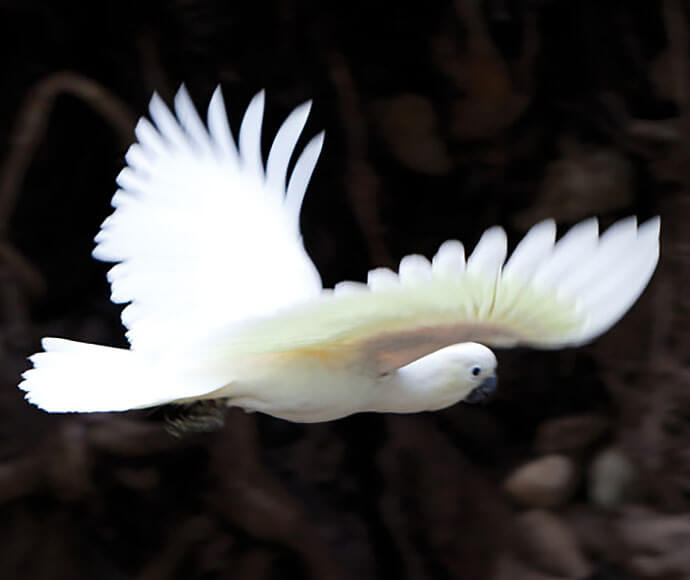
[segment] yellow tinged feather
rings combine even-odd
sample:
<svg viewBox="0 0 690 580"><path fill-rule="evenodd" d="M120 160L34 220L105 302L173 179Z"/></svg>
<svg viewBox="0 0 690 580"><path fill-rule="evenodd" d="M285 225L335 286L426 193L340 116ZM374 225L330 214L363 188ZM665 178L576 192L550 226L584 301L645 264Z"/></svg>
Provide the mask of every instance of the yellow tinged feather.
<svg viewBox="0 0 690 580"><path fill-rule="evenodd" d="M339 296L325 295L318 300L244 327L237 340L230 343L231 354L248 353L279 353L292 359L303 357L345 366L357 362L363 365L372 365L377 372L387 372L445 346L459 342L475 341L494 346L510 346L518 344L548 348L562 346L586 321L578 315L575 303L511 280L497 284L478 274L452 277L437 277L420 282L413 287L397 288Z"/></svg>

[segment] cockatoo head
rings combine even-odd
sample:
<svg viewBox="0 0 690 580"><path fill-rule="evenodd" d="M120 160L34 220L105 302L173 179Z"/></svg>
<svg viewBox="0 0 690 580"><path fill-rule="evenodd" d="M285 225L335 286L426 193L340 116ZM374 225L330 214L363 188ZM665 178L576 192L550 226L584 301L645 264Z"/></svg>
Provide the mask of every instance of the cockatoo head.
<svg viewBox="0 0 690 580"><path fill-rule="evenodd" d="M379 408L395 412L413 412L423 410L438 410L460 402L477 403L484 401L496 390L498 382L496 375L497 359L491 350L479 343L460 343L443 348L419 359L399 369L397 373L398 391L395 397L393 388L380 403Z"/></svg>
<svg viewBox="0 0 690 580"><path fill-rule="evenodd" d="M470 403L478 403L483 401L496 391L498 383L496 374L497 360L493 352L483 345L476 343L461 343L444 348L424 358L434 357L438 359L430 362L439 364L436 387L440 395L446 393L456 401L462 401Z"/></svg>

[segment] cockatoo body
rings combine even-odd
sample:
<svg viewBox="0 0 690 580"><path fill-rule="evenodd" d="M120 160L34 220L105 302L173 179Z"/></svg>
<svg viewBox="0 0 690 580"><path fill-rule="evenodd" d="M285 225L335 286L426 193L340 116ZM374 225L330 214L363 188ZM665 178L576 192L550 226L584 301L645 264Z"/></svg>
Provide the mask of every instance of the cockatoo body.
<svg viewBox="0 0 690 580"><path fill-rule="evenodd" d="M326 421L364 411L405 413L440 409L462 400L479 401L496 388L496 358L488 346L529 346L548 349L585 344L607 330L630 308L650 280L658 259L659 220L655 218L639 226L634 218L622 219L600 236L594 218L576 225L556 244L556 227L551 219L532 227L507 261L506 233L499 227L488 228L467 260L460 241L443 243L431 262L418 254L404 257L397 273L383 267L369 272L367 283L343 282L326 291L303 246L299 227L300 206L324 139L320 133L303 148L288 179L288 165L309 113L309 103L294 110L278 131L264 165L260 148L264 93L253 98L241 124L237 146L232 138L220 90L214 92L204 125L183 86L175 97L175 116L156 94L149 105L154 125L142 118L135 129L138 142L129 149L113 202L115 209L96 236L95 258L118 263L108 273L114 303L129 303L121 314L131 349L121 349L47 337L20 385L29 401L50 412L120 411L172 403L186 404L210 399L298 422Z"/></svg>

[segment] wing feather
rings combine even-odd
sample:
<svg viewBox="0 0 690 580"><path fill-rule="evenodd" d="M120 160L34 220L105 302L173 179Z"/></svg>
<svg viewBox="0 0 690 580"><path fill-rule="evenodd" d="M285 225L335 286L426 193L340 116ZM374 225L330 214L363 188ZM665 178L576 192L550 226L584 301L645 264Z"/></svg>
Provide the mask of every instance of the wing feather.
<svg viewBox="0 0 690 580"><path fill-rule="evenodd" d="M188 138L192 141L191 145L199 150L199 154L206 155L211 154L212 150L210 137L207 128L205 127L198 114L186 87L183 84L178 91L174 99L174 103L175 111L181 127L183 128Z"/></svg>
<svg viewBox="0 0 690 580"><path fill-rule="evenodd" d="M207 119L210 137L218 150L225 163L233 167L238 164L238 152L230 129L222 92L219 85L214 91L209 104Z"/></svg>
<svg viewBox="0 0 690 580"><path fill-rule="evenodd" d="M565 274L559 284L559 289L570 296L577 297L589 288L596 287L599 281L603 280L604 284L613 279L606 274L613 268L620 268L619 262L634 248L638 232L636 217L632 217L619 221L613 225L600 237L596 252L592 256L588 263L586 268L574 268Z"/></svg>
<svg viewBox="0 0 690 580"><path fill-rule="evenodd" d="M381 267L369 271L367 279L367 286L373 291L378 291L386 289L396 288L401 284L397 274L389 268Z"/></svg>
<svg viewBox="0 0 690 580"><path fill-rule="evenodd" d="M490 279L495 279L499 274L506 257L507 251L507 238L504 229L498 226L487 229L482 235L474 250L467 261L467 272L470 274L484 274Z"/></svg>
<svg viewBox="0 0 690 580"><path fill-rule="evenodd" d="M119 189L111 201L115 210L104 222L96 238L95 258L118 263L108 273L114 303L131 303L123 310L122 321L129 328L127 335L134 350L160 352L213 331L317 296L321 291L320 278L303 247L299 231L299 207L322 145L322 134L305 147L291 177L298 185L286 187L288 163L308 115L308 106L302 106L287 118L271 149L270 187L267 183L261 152L261 128L265 96L261 91L250 102L239 130L239 149L235 146L220 89L215 90L208 109L208 129L202 122L185 87L181 87L174 100L175 115L155 93L148 108L154 124L142 118L135 130L139 142L131 147L126 156L128 165L117 177Z"/></svg>
<svg viewBox="0 0 690 580"><path fill-rule="evenodd" d="M399 275L400 283L404 286L413 286L420 283L426 282L431 279L432 274L431 265L428 259L421 255L414 254L414 255L405 256L400 262L399 269Z"/></svg>
<svg viewBox="0 0 690 580"><path fill-rule="evenodd" d="M459 276L463 274L466 266L464 247L462 243L456 240L449 240L442 244L432 260L432 271L434 276Z"/></svg>
<svg viewBox="0 0 690 580"><path fill-rule="evenodd" d="M240 127L239 140L239 149L244 169L248 174L252 174L255 179L260 180L264 179L263 163L261 153L261 131L265 97L264 91L261 91L253 97L248 106L244 116Z"/></svg>
<svg viewBox="0 0 690 580"><path fill-rule="evenodd" d="M282 197L286 187L286 178L289 162L298 140L306 123L311 107L311 100L295 108L286 119L279 129L269 152L266 165L266 182L269 190L280 192Z"/></svg>
<svg viewBox="0 0 690 580"><path fill-rule="evenodd" d="M557 285L564 275L570 271L576 265L585 261L587 256L591 255L596 249L599 237L598 221L594 218L590 218L572 227L553 249L549 257L539 264L533 277L534 284L547 288Z"/></svg>
<svg viewBox="0 0 690 580"><path fill-rule="evenodd" d="M322 132L310 140L297 160L293 171L289 180L285 201L286 211L297 220L306 190L308 184L321 151L326 133Z"/></svg>
<svg viewBox="0 0 690 580"><path fill-rule="evenodd" d="M141 118L137 123L135 127L135 135L143 150L150 156L164 156L167 152L166 146L162 139L160 134L156 130L152 123L147 118Z"/></svg>
<svg viewBox="0 0 690 580"><path fill-rule="evenodd" d="M184 152L189 150L189 142L183 130L158 93L154 93L149 104L149 112L159 132L167 141L168 146L180 152Z"/></svg>
<svg viewBox="0 0 690 580"><path fill-rule="evenodd" d="M426 258L414 255L402 259L398 276L388 269L375 269L368 274L368 288L344 286L347 290L323 295L321 299L244 329L232 348L295 352L330 352L332 356L346 356L350 364L368 365L373 372L389 372L449 344L473 341L495 346L522 345L548 349L579 345L591 341L611 327L633 304L646 286L657 264L659 249L659 221L656 217L638 227L631 218L614 225L599 239L597 222L592 219L575 226L556 244L554 222L542 222L530 230L502 271L505 254L505 233L498 227L486 231L464 267L462 247L458 242L445 242L430 265Z"/></svg>
<svg viewBox="0 0 690 580"><path fill-rule="evenodd" d="M505 265L502 272L504 278L508 279L512 277L524 283L529 282L539 265L544 262L553 250L556 236L556 226L554 220L546 220L531 228L524 238L518 245Z"/></svg>

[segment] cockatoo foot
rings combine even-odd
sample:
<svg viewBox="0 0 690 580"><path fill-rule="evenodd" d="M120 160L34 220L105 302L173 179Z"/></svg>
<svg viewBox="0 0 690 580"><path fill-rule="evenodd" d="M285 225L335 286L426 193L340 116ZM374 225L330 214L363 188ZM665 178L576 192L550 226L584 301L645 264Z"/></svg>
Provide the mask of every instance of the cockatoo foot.
<svg viewBox="0 0 690 580"><path fill-rule="evenodd" d="M224 425L228 408L227 401L223 399L211 399L198 401L184 406L180 416L174 418L166 417L166 424L165 428L167 432L176 437L181 437L189 433L208 432L220 430Z"/></svg>

